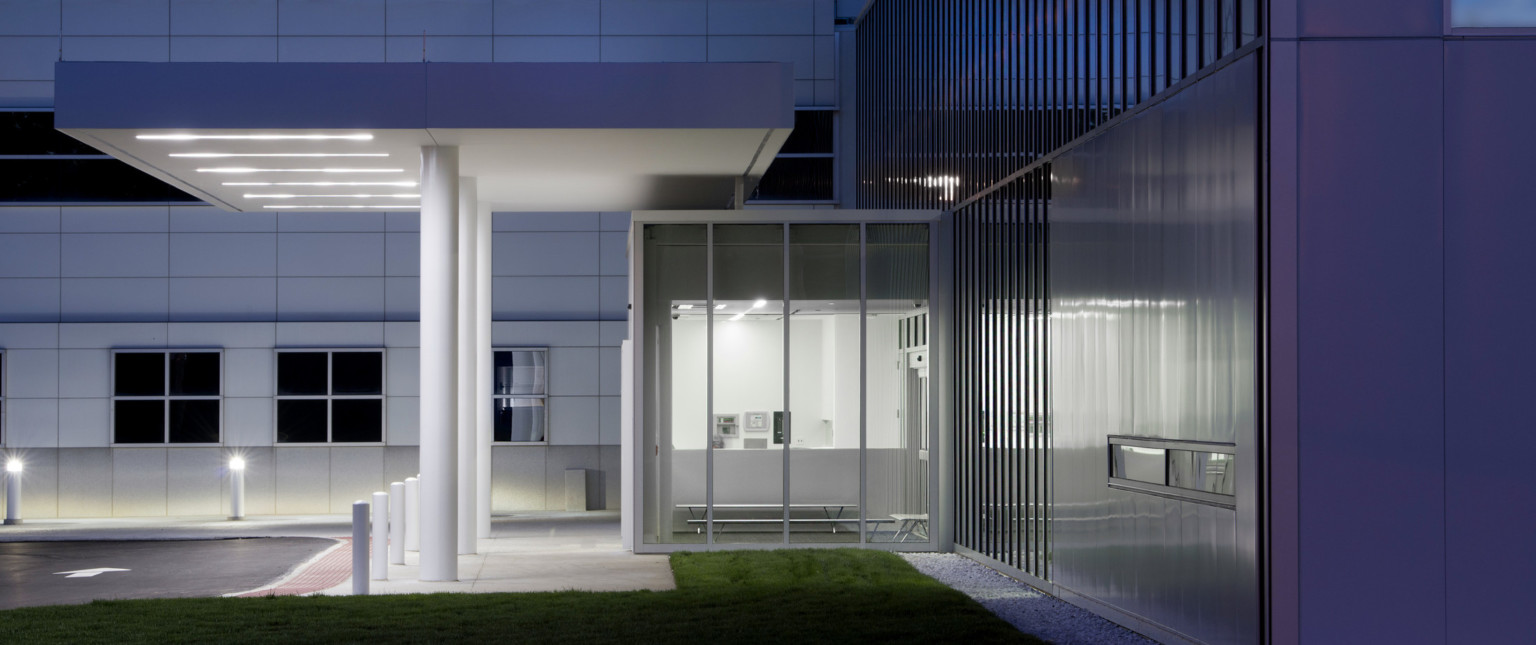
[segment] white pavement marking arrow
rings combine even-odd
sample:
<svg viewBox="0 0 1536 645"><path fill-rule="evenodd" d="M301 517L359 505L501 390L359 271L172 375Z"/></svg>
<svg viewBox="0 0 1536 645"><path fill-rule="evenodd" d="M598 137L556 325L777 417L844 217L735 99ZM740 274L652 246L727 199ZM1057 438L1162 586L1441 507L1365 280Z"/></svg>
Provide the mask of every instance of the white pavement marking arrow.
<svg viewBox="0 0 1536 645"><path fill-rule="evenodd" d="M108 572L117 572L130 571L129 569L111 568L97 568L91 569L54 573L54 575L63 575L68 574L67 578L93 577Z"/></svg>

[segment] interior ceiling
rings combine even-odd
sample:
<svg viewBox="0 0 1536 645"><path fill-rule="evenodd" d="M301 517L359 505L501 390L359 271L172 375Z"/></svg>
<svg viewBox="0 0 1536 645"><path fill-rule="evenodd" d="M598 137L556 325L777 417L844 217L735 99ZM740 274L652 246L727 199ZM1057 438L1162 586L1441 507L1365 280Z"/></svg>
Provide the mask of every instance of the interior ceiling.
<svg viewBox="0 0 1536 645"><path fill-rule="evenodd" d="M62 128L64 132L227 210L279 212L366 209L403 211L419 209L420 147L430 145L460 146L460 176L477 178L480 203L504 211L574 211L724 208L734 195L734 178L757 179L789 134L788 128L399 129L343 130L203 129L199 130Z"/></svg>

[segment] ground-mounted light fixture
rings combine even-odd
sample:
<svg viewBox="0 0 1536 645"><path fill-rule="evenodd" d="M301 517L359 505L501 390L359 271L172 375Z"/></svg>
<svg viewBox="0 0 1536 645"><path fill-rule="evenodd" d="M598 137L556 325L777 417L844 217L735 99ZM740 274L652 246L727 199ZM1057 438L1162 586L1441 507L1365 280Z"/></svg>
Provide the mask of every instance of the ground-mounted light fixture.
<svg viewBox="0 0 1536 645"><path fill-rule="evenodd" d="M230 520L242 520L244 516L244 478L246 466L246 462L243 457L236 455L230 458L228 465L230 484Z"/></svg>
<svg viewBox="0 0 1536 645"><path fill-rule="evenodd" d="M21 481L25 464L18 458L10 456L6 463L6 510L4 524L9 525L21 524Z"/></svg>

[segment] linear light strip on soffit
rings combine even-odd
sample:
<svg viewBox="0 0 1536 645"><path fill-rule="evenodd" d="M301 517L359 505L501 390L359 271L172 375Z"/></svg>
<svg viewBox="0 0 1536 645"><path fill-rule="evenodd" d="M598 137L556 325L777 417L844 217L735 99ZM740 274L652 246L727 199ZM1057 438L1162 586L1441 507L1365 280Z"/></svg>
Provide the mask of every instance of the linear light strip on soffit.
<svg viewBox="0 0 1536 645"><path fill-rule="evenodd" d="M168 157L179 158L225 158L248 157L275 158L315 158L338 157L389 157L389 153L170 153Z"/></svg>
<svg viewBox="0 0 1536 645"><path fill-rule="evenodd" d="M306 205L263 205L264 209L292 209L315 210L360 209L416 210L420 210L420 204L385 204L361 205L349 204L345 205L333 204L310 204Z"/></svg>
<svg viewBox="0 0 1536 645"><path fill-rule="evenodd" d="M370 141L375 137L371 134L259 134L237 135L162 134L142 134L135 137L140 140L189 141L204 140L243 140L266 141L299 140L337 140Z"/></svg>
<svg viewBox="0 0 1536 645"><path fill-rule="evenodd" d="M233 167L223 167L219 168L198 168L195 172L209 173L241 174L271 172L304 172L327 173L396 173L405 172L404 169L396 168L255 168Z"/></svg>
<svg viewBox="0 0 1536 645"><path fill-rule="evenodd" d="M244 194L243 197L249 199L282 199L305 198L420 198L421 194L399 193L393 194Z"/></svg>
<svg viewBox="0 0 1536 645"><path fill-rule="evenodd" d="M348 186L380 186L413 187L417 186L419 182L411 181L400 181L398 182L222 182L222 186L316 186L325 187Z"/></svg>

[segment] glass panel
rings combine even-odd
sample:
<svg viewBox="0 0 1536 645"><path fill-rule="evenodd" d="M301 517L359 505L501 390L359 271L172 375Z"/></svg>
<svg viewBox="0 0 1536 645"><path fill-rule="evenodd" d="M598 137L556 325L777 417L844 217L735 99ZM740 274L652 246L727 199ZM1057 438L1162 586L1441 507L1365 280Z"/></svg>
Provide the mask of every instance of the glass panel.
<svg viewBox="0 0 1536 645"><path fill-rule="evenodd" d="M1160 448L1149 448L1119 445L1111 445L1111 476L1136 481L1161 485L1166 483L1165 477L1166 459L1165 450Z"/></svg>
<svg viewBox="0 0 1536 645"><path fill-rule="evenodd" d="M1233 496L1235 487L1235 458L1231 454L1178 450L1169 450L1168 455L1168 485L1173 487Z"/></svg>
<svg viewBox="0 0 1536 645"><path fill-rule="evenodd" d="M1452 0L1452 27L1501 28L1536 27L1536 5L1526 0Z"/></svg>
<svg viewBox="0 0 1536 645"><path fill-rule="evenodd" d="M870 520L868 540L872 542L929 542L929 526L931 467L926 437L930 432L928 390L928 226L924 224L873 224L866 226L867 290L868 300L865 320L867 516Z"/></svg>
<svg viewBox="0 0 1536 645"><path fill-rule="evenodd" d="M332 442L358 442L369 443L383 441L383 401L379 399L337 399L331 401Z"/></svg>
<svg viewBox="0 0 1536 645"><path fill-rule="evenodd" d="M774 160L749 198L753 200L804 201L821 201L834 199L835 162L831 157L781 157Z"/></svg>
<svg viewBox="0 0 1536 645"><path fill-rule="evenodd" d="M114 443L163 443L165 439L165 403L162 399L151 401L115 401L114 406Z"/></svg>
<svg viewBox="0 0 1536 645"><path fill-rule="evenodd" d="M169 402L170 415L169 438L170 443L219 443L220 427L220 402L216 400L173 400Z"/></svg>
<svg viewBox="0 0 1536 645"><path fill-rule="evenodd" d="M322 443L327 441L327 400L278 400L277 405L277 443L296 443L317 442Z"/></svg>
<svg viewBox="0 0 1536 645"><path fill-rule="evenodd" d="M165 364L165 355L161 353L116 353L115 357L114 378L114 394L118 396L160 396L164 394Z"/></svg>
<svg viewBox="0 0 1536 645"><path fill-rule="evenodd" d="M0 176L6 177L6 181L0 183L0 202L104 202L119 201L194 202L199 200L122 161L108 159L0 159Z"/></svg>
<svg viewBox="0 0 1536 645"><path fill-rule="evenodd" d="M643 543L702 543L705 539L700 521L704 516L705 452L709 424L706 405L706 344L707 286L706 226L689 224L685 225L647 225L639 232L643 242L643 318L642 339L644 373L639 375L647 414L636 422L642 424L641 452L644 456L645 483L642 513Z"/></svg>
<svg viewBox="0 0 1536 645"><path fill-rule="evenodd" d="M834 153L834 133L833 110L796 110L794 127L789 137L779 151L779 154L820 153Z"/></svg>
<svg viewBox="0 0 1536 645"><path fill-rule="evenodd" d="M220 395L220 358L217 352L198 352L196 353L173 353L169 355L170 395L215 396Z"/></svg>
<svg viewBox="0 0 1536 645"><path fill-rule="evenodd" d="M784 227L780 225L715 225L713 340L713 421L709 431L714 450L713 489L714 519L725 521L716 526L716 543L779 543L783 541L785 443L774 443L755 430L749 440L742 418L761 414L765 420L784 410L784 359ZM792 414L782 421L784 442L797 441L796 417ZM810 436L820 419L806 419L806 436Z"/></svg>
<svg viewBox="0 0 1536 645"><path fill-rule="evenodd" d="M536 442L545 440L545 408L543 399L516 399L503 398L495 400L494 441L509 442Z"/></svg>
<svg viewBox="0 0 1536 645"><path fill-rule="evenodd" d="M328 394L327 379L327 352L280 352L277 361L277 395L324 395Z"/></svg>
<svg viewBox="0 0 1536 645"><path fill-rule="evenodd" d="M791 518L790 542L857 542L859 508L860 266L858 225L791 225L789 246L790 344L789 372L791 417L794 421L789 453ZM744 436L750 438L757 434L749 417Z"/></svg>
<svg viewBox="0 0 1536 645"><path fill-rule="evenodd" d="M331 385L333 394L342 395L364 395L383 394L383 352L334 352L331 357L332 364Z"/></svg>
<svg viewBox="0 0 1536 645"><path fill-rule="evenodd" d="M541 395L546 393L546 352L542 350L517 350L513 351L500 351L495 353L495 393L505 395L512 394Z"/></svg>

